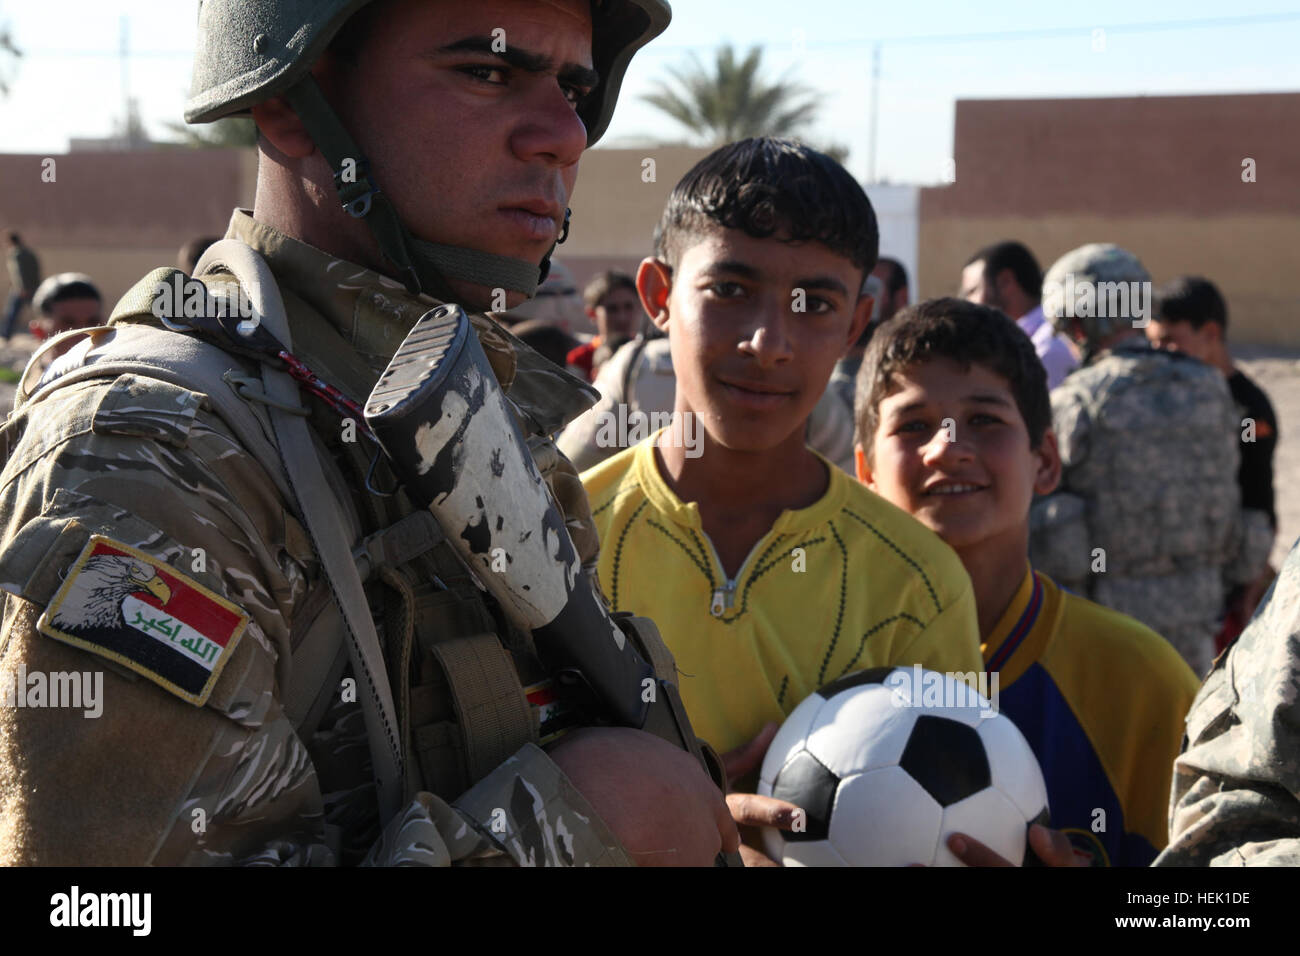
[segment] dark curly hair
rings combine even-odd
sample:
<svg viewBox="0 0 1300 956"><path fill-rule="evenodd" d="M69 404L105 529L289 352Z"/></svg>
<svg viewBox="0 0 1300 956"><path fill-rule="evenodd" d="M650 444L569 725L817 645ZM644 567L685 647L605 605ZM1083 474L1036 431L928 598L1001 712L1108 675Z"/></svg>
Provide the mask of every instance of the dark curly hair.
<svg viewBox="0 0 1300 956"><path fill-rule="evenodd" d="M937 357L950 358L967 369L977 363L1007 380L1027 430L1031 448L1038 449L1051 422L1051 407L1046 372L1032 342L1014 321L996 309L948 297L925 301L905 308L879 325L863 358L856 383L855 436L869 457L879 423L879 406L894 385L894 376L905 373L908 368Z"/></svg>
<svg viewBox="0 0 1300 956"><path fill-rule="evenodd" d="M742 140L717 149L694 166L673 189L654 235L655 255L672 266L677 265L684 239L714 228L738 229L755 238L778 237L787 242L815 240L848 259L866 275L876 266L880 231L869 199L856 180L834 159L805 145L790 140L762 137Z"/></svg>

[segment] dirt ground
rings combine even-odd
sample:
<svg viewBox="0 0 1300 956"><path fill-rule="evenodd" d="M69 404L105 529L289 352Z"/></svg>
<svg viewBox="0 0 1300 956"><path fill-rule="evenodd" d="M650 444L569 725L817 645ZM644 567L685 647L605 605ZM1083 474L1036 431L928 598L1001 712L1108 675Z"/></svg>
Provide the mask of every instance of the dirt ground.
<svg viewBox="0 0 1300 956"><path fill-rule="evenodd" d="M1280 438L1274 464L1274 479L1279 527L1272 554L1272 565L1277 568L1291 546L1300 535L1300 487L1287 480L1300 474L1300 351L1243 347L1233 350L1238 366L1270 395L1278 418ZM31 335L19 334L8 344L0 343L0 414L7 414L12 405L16 379L38 342Z"/></svg>

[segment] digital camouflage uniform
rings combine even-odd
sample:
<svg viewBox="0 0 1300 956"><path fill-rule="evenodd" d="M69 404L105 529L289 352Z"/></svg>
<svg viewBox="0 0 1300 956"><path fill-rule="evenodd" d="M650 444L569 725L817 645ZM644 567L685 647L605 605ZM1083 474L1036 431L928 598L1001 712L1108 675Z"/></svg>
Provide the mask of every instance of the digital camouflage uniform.
<svg viewBox="0 0 1300 956"><path fill-rule="evenodd" d="M1059 442L1063 471L1058 492L1035 501L1031 511L1031 561L1066 588L1142 621L1170 641L1199 676L1208 670L1213 653L1213 638L1228 586L1252 580L1267 557L1267 543L1247 536L1235 479L1239 456L1237 415L1222 374L1193 358L1151 349L1133 316L1088 319L1084 324L1090 341L1088 361L1051 392L1053 426ZM1067 254L1050 269L1044 281L1044 311L1064 331L1062 310L1049 293L1073 273L1076 282L1148 282L1148 275L1132 255L1114 246L1091 245ZM1130 334L1098 352L1096 342L1127 327Z"/></svg>
<svg viewBox="0 0 1300 956"><path fill-rule="evenodd" d="M291 648L318 615L335 612L305 533L266 474L199 394L140 376L72 384L20 409L4 430L8 462L0 478L0 583L6 594L0 674L105 670L103 716L90 720L75 710L0 707L0 863L13 864L334 863L369 859L382 863L443 863L508 854L520 863L627 863L620 845L543 751L530 743L454 803L420 791L380 838L370 759L359 705L335 699L311 736L301 740L283 711ZM51 583L31 580L34 570L56 579L93 532L140 549L245 609L252 618L205 707L199 709L104 659L47 638L32 627L42 607L11 595L24 592L47 596ZM240 210L227 233L262 253L280 281L299 357L346 392L364 398L412 323L432 305L374 272L343 262L262 225ZM507 393L526 410L545 392L546 364L480 317L475 327L503 385L510 386L525 361L533 394ZM584 495L571 467L551 451L544 472L569 518L568 527L585 561L595 560L597 544ZM342 441L339 419L320 407L315 430L336 457L359 448ZM415 667L413 697L436 690L429 668ZM360 515L369 507L359 489L365 472L353 469L350 483ZM494 813L508 841L488 838ZM205 549L204 572L193 571L195 547ZM195 809L203 810L205 833L194 833Z"/></svg>
<svg viewBox="0 0 1300 956"><path fill-rule="evenodd" d="M280 384L249 351L162 329L150 302L159 269L125 296L106 328L77 334L79 342L42 374L34 361L0 437L0 587L4 592L0 689L21 687L23 675L103 672L102 715L89 720L82 709L24 706L14 694L0 703L0 864L444 864L472 862L575 865L630 863L615 837L540 746L563 722L531 642L483 594L424 510L412 507L388 468L320 386L299 390L300 407L274 399L260 382ZM362 402L416 320L434 306L448 278L532 294L546 265L421 241L408 230L309 72L337 32L371 0L202 0L189 122L210 122L285 95L331 168L344 210L368 225L398 281L327 254L236 211L226 236L262 256L283 299L292 354L353 404ZM582 485L549 437L595 396L482 315L470 320L585 566L594 567L597 543ZM603 0L593 6L593 60L601 81L577 108L592 144L608 125L624 71L635 50L665 29L671 14L663 0ZM345 526L388 674L354 673L358 642L344 640L343 617L308 526ZM303 414L336 513L302 520L292 473L280 451L285 418ZM238 290L218 251L202 278L200 301L236 303ZM393 748L400 793L376 785L376 713ZM377 708L359 689L384 686L393 699Z"/></svg>
<svg viewBox="0 0 1300 956"><path fill-rule="evenodd" d="M1187 719L1187 745L1175 762L1170 814L1170 843L1154 865L1259 865L1300 866L1300 543L1292 548L1270 590L1248 627L1228 651L1220 656L1193 703Z"/></svg>

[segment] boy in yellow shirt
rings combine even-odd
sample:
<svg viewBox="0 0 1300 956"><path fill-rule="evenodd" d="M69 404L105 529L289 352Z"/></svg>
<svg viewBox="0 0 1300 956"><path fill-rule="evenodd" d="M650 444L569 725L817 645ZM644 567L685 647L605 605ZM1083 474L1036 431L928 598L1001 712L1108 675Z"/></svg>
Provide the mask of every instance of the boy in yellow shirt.
<svg viewBox="0 0 1300 956"><path fill-rule="evenodd" d="M857 469L860 480L937 532L958 553L974 584L983 654L987 669L1000 675L999 707L1023 732L1043 769L1053 825L1067 837L1077 857L1093 865L1148 865L1167 841L1166 819L1173 763L1181 748L1183 721L1198 688L1196 676L1167 641L1137 621L1063 590L1028 563L1029 508L1034 495L1053 491L1061 472L1044 369L1029 338L1000 311L954 299L937 299L907 308L879 327L864 358L857 384ZM953 850L968 862L989 861L987 849L968 841L966 851ZM1038 833L1030 843L1047 862L1065 863Z"/></svg>
<svg viewBox="0 0 1300 956"><path fill-rule="evenodd" d="M750 743L769 722L780 722L805 696L846 673L874 666L916 664L942 672L975 674L981 667L970 582L958 559L932 532L840 471L804 444L806 419L825 389L836 361L862 333L873 302L859 293L877 258L878 233L874 213L859 184L833 159L800 144L762 137L726 146L702 160L674 189L655 235L655 255L640 264L637 289L648 315L669 337L676 378L675 423L582 474L602 544L598 575L614 609L652 616L679 666L681 692L696 732L722 753Z"/></svg>

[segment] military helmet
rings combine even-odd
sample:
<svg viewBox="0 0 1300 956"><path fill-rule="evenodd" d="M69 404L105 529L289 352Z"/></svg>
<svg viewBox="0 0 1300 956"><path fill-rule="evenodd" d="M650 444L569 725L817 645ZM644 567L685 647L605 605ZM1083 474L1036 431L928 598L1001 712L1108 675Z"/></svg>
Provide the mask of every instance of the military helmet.
<svg viewBox="0 0 1300 956"><path fill-rule="evenodd" d="M254 104L286 92L310 70L348 20L375 0L200 0L199 33L190 95L184 117L189 124L205 123L247 111ZM626 69L635 52L666 29L672 14L666 0L593 0L593 64L600 76L600 83L578 110L588 132L589 147L606 132Z"/></svg>
<svg viewBox="0 0 1300 956"><path fill-rule="evenodd" d="M532 295L549 270L554 246L540 264L466 248L420 240L410 233L372 175L364 156L312 77L311 69L349 19L375 0L199 0L199 32L191 92L185 115L188 123L208 122L247 111L255 104L278 95L285 96L332 169L342 205L351 216L365 219L383 252L411 292L449 298L448 277ZM666 29L672 13L666 0L592 0L593 63L601 82L577 109L588 131L588 146L596 142L609 124L626 67L637 50ZM567 213L559 243L568 235Z"/></svg>
<svg viewBox="0 0 1300 956"><path fill-rule="evenodd" d="M1088 353L1094 352L1099 343L1120 331L1142 328L1150 317L1151 299L1150 275L1134 254L1114 244L1090 243L1065 253L1045 273L1042 289L1042 308L1044 317L1060 332L1069 335L1070 319L1076 319L1082 328Z"/></svg>

